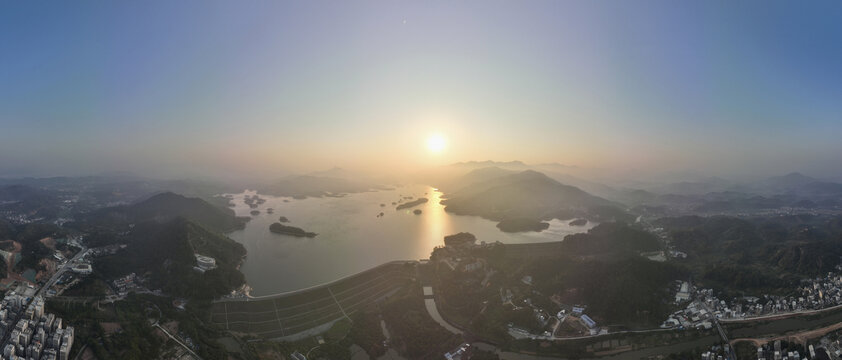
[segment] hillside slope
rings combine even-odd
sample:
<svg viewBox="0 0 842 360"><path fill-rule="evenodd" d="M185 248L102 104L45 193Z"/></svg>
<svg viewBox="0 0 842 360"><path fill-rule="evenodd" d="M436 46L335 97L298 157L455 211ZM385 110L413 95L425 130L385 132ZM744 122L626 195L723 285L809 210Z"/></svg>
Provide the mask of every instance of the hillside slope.
<svg viewBox="0 0 842 360"><path fill-rule="evenodd" d="M199 198L190 198L169 192L155 195L143 201L134 204L101 209L88 216L88 221L93 224L104 226L117 226L148 221L165 222L179 217L183 217L196 223L200 224L210 230L220 232L226 232L243 228L248 218L240 218L235 216L232 210L215 206Z"/></svg>
<svg viewBox="0 0 842 360"><path fill-rule="evenodd" d="M562 184L539 172L528 170L516 174L495 176L483 181L477 181L451 194L447 194L447 199L441 202L446 206L446 211L462 215L476 215L496 221L508 221L526 219L532 221L550 220L554 218L567 219L577 216L589 217L595 220L611 220L606 217L622 216L623 212L619 208L618 204L590 194L575 187Z"/></svg>

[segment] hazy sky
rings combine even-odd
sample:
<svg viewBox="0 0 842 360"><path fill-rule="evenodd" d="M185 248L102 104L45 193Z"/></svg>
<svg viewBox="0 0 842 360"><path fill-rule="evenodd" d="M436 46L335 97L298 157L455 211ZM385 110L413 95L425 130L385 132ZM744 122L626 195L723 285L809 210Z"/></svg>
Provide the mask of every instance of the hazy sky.
<svg viewBox="0 0 842 360"><path fill-rule="evenodd" d="M842 2L706 1L337 1L216 1L4 1L0 10L0 174L76 174L120 170L159 174L238 172L310 171L334 166L389 169L487 159L562 163L589 167L655 170L698 170L716 174L805 172L817 175L839 175L842 165ZM438 132L448 141L444 151L435 155L425 148L426 138Z"/></svg>

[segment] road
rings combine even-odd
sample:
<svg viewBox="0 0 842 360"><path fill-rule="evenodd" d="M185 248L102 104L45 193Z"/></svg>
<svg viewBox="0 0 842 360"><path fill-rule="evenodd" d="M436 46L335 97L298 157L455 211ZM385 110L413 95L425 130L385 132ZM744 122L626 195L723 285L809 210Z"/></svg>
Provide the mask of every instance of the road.
<svg viewBox="0 0 842 360"><path fill-rule="evenodd" d="M727 334L721 326L719 320L705 303L701 301L699 302L711 316L711 318L718 331L721 338L724 344L730 344ZM735 351L731 348L727 355L730 360L736 360L735 355Z"/></svg>
<svg viewBox="0 0 842 360"><path fill-rule="evenodd" d="M201 360L203 359L194 352L186 345L176 337L174 336L158 323L157 322L153 325L156 327L164 333L171 339L181 346L197 359Z"/></svg>
<svg viewBox="0 0 842 360"><path fill-rule="evenodd" d="M837 305L833 306L820 309L808 310L796 311L792 312L780 313L773 314L760 316L739 318L730 319L726 319L720 320L725 323L729 323L750 322L760 320L773 320L786 318L796 316L808 315L830 311L837 309L839 309L842 305Z"/></svg>
<svg viewBox="0 0 842 360"><path fill-rule="evenodd" d="M39 296L41 292L47 290L53 286L58 280L67 270L71 269L73 265L87 253L88 247L82 247L82 249L76 253L76 255L65 263L62 267L58 269L44 285L37 290L33 298Z"/></svg>

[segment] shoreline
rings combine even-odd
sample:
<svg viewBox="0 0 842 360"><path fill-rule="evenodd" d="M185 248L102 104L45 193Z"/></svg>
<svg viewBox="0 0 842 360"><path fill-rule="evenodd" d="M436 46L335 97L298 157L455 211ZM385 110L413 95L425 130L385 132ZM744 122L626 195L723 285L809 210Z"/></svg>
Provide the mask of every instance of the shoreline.
<svg viewBox="0 0 842 360"><path fill-rule="evenodd" d="M532 232L507 233L498 229L495 222L476 215L459 215L443 211L445 206L441 205L444 216L453 217L444 222L453 227L454 232L467 231L476 234L483 234L489 243L497 241L512 245L521 244L525 245L561 242L566 235L587 232L592 226L576 227L570 227L566 221L557 220L554 225L540 233ZM426 197L429 201L417 207L424 208L423 215L418 216L416 221L429 221L429 216L438 216L438 196L444 197L444 193L440 193L433 187L421 184L410 184L388 189L378 189L368 192L348 194L344 199L357 200L363 212L369 209L369 205L376 211L382 211L379 204L385 204L386 198L394 195L411 193L420 197ZM220 195L229 197L238 206L228 209L246 213L253 209L242 206L240 199L243 195L250 196L258 195L267 200L264 206L273 208L276 214L283 213L284 205L290 212L304 205L306 210L308 205L285 204L288 197L263 194L251 189L246 189L238 193L228 193ZM253 229L246 233L246 228L261 226L267 216L262 214L248 223L241 229L236 229L224 234L248 248L253 246L254 241L263 241L259 239L252 239L256 234ZM303 287L268 286L262 277L257 280L262 286L254 287L247 273L246 274L246 284L252 289L247 296L253 296L252 292L262 293L261 288L278 289L268 294L273 294L299 290L309 287L318 285L324 281L314 282L310 285ZM378 262L388 262L394 259L421 259L428 258L434 247L432 245L427 252L422 253L418 251L405 251L401 254L393 252L387 255L397 255L379 257ZM334 281L368 270L375 264L368 263L365 267L350 266L346 271L335 271ZM319 234L315 239L319 241L338 241L336 235L308 226L309 230ZM256 264L263 264L266 260L258 260L259 256L253 256L243 261L239 269L249 269L251 265L246 265L245 261L256 261ZM426 242L426 234L413 232L411 238ZM329 197L313 198L307 201L331 201ZM365 194L382 193L369 199ZM438 240L441 244L443 236L450 232L443 232ZM396 236L390 227L388 237ZM296 236L293 234L274 234L281 236ZM258 219L261 225L255 224ZM307 284L307 280L299 283ZM250 234L247 238L244 233ZM255 247L250 250L255 251Z"/></svg>

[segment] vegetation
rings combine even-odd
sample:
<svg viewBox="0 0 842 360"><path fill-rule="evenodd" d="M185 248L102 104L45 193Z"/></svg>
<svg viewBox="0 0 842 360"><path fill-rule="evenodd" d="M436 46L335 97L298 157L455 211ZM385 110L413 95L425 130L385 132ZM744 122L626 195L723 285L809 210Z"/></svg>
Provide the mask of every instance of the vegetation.
<svg viewBox="0 0 842 360"><path fill-rule="evenodd" d="M497 221L520 218L540 220L548 220L554 218L571 218L576 212L587 216L587 209L602 206L614 206L615 204L607 200L594 196L575 187L562 184L541 173L529 170L514 174L495 177L474 183L467 187L448 195L448 199L441 202L446 206L446 211L458 214L475 215Z"/></svg>
<svg viewBox="0 0 842 360"><path fill-rule="evenodd" d="M133 272L140 275L148 274L151 287L160 289L169 294L182 297L208 299L229 293L233 289L240 287L244 282L244 276L236 269L245 254L245 248L240 244L228 238L209 231L181 217L166 223L149 222L137 224L127 238L128 248L115 254L97 259L95 266L112 279ZM198 272L193 268L196 263L194 253L212 257L216 260L217 268L203 273Z"/></svg>
<svg viewBox="0 0 842 360"><path fill-rule="evenodd" d="M561 245L565 253L584 255L612 252L641 252L658 250L661 246L657 238L647 231L622 223L603 223L591 229L586 233L567 235Z"/></svg>
<svg viewBox="0 0 842 360"><path fill-rule="evenodd" d="M23 225L15 226L10 223L0 223L0 230L4 235L0 239L4 238L14 240L21 244L21 259L15 266L14 270L19 272L29 269L41 270L42 266L39 263L41 259L53 256L53 251L45 246L40 240L49 237L60 237L65 235L67 231L53 224L37 223L32 223ZM0 271L5 276L7 267L3 265Z"/></svg>
<svg viewBox="0 0 842 360"><path fill-rule="evenodd" d="M416 359L438 359L444 353L452 349L460 343L460 339L430 318L426 310L419 288L415 288L401 296L391 300L382 306L383 317L390 329L393 339L393 344L400 349L402 354L409 358Z"/></svg>
<svg viewBox="0 0 842 360"><path fill-rule="evenodd" d="M0 210L5 210L20 213L26 213L34 217L51 219L60 215L63 211L57 192L20 184L15 184L11 185L0 186Z"/></svg>
<svg viewBox="0 0 842 360"><path fill-rule="evenodd" d="M102 278L100 273L96 272L87 276L74 286L66 290L62 294L63 296L84 297L89 297L104 298L104 297L108 291L108 286Z"/></svg>
<svg viewBox="0 0 842 360"><path fill-rule="evenodd" d="M798 215L787 216L748 218L737 218L722 216L706 217L690 216L660 219L655 223L667 231L676 249L686 252L689 256L686 261L706 284L724 290L740 292L769 292L784 291L800 278L827 273L839 265L842 254L842 216L831 216Z"/></svg>
<svg viewBox="0 0 842 360"><path fill-rule="evenodd" d="M101 304L98 308L89 304L67 303L56 300L47 301L47 311L55 313L66 321L74 325L76 333L75 352L82 348L82 344L87 345L98 359L122 358L127 359L143 359L156 358L165 354L166 349L178 346L173 341L166 339L160 331L151 326L156 321L164 326L176 328L175 334L183 339L191 339L194 345L194 349L203 359L229 359L232 354L228 354L223 346L215 340L224 334L221 330L213 326L208 326L202 319L207 317L207 302L190 302L184 311L176 310L171 304L173 298L148 295L130 294L126 299L113 303Z"/></svg>
<svg viewBox="0 0 842 360"><path fill-rule="evenodd" d="M143 201L131 205L108 208L94 212L86 219L89 224L113 228L118 227L124 227L129 224L151 221L165 222L179 217L183 217L203 226L209 230L221 233L243 228L248 218L237 218L231 209L218 207L198 198L190 198L169 192L165 192L151 197Z"/></svg>
<svg viewBox="0 0 842 360"><path fill-rule="evenodd" d="M269 230L274 233L294 236L299 237L309 237L311 238L317 236L317 234L312 232L308 232L302 229L297 227L284 225L279 222L271 224Z"/></svg>
<svg viewBox="0 0 842 360"><path fill-rule="evenodd" d="M418 205L428 202L428 198L421 197L420 198L401 204L396 207L396 210L399 210L411 208Z"/></svg>
<svg viewBox="0 0 842 360"><path fill-rule="evenodd" d="M383 344L385 340L382 330L378 313L369 310L357 312L352 318L354 322L349 334L349 341L362 347L371 358L377 358L385 354L386 350Z"/></svg>
<svg viewBox="0 0 842 360"><path fill-rule="evenodd" d="M444 236L444 242L446 246L458 246L466 244L474 244L477 240L476 236L470 233L466 232L460 232L460 233Z"/></svg>
<svg viewBox="0 0 842 360"><path fill-rule="evenodd" d="M549 228L549 223L543 222L539 220L524 218L512 218L508 219L504 219L497 224L497 228L505 232L511 232L534 231L539 232L548 228Z"/></svg>

